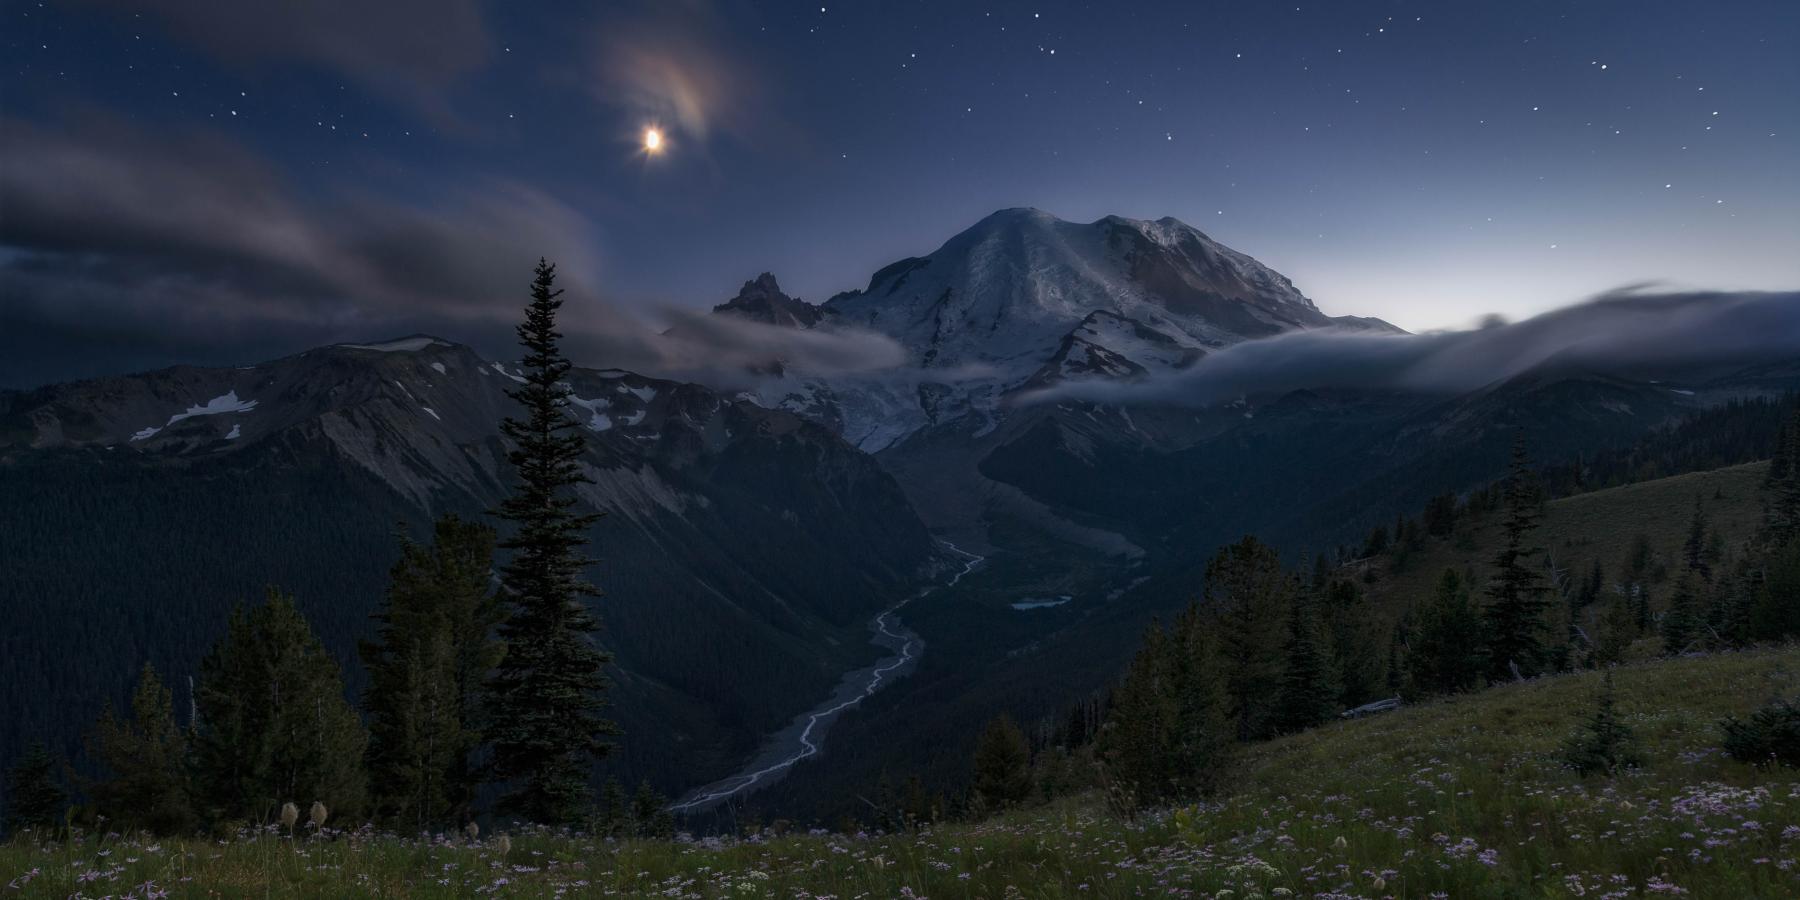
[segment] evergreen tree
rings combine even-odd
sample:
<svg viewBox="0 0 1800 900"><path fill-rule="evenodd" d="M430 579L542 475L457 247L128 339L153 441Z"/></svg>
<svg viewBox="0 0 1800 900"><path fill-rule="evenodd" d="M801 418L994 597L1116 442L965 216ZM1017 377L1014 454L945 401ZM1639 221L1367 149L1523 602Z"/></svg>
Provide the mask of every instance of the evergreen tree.
<svg viewBox="0 0 1800 900"><path fill-rule="evenodd" d="M1711 549L1708 539L1708 523L1701 500L1696 494L1694 511L1684 545L1684 560L1686 571L1704 580L1710 581L1712 576Z"/></svg>
<svg viewBox="0 0 1800 900"><path fill-rule="evenodd" d="M1333 567L1330 560L1322 551L1314 556L1310 585L1310 589L1316 594L1323 594L1331 581Z"/></svg>
<svg viewBox="0 0 1800 900"><path fill-rule="evenodd" d="M906 782L902 802L902 807L905 827L914 829L937 820L940 803L935 801L927 792L920 776L916 773L909 776Z"/></svg>
<svg viewBox="0 0 1800 900"><path fill-rule="evenodd" d="M1716 605L1712 617L1720 634L1729 646L1740 647L1753 640L1751 623L1757 585L1756 576L1764 573L1750 567L1746 561L1740 561L1729 578L1723 580L1719 590L1715 595Z"/></svg>
<svg viewBox="0 0 1800 900"><path fill-rule="evenodd" d="M636 835L643 838L666 840L674 837L674 821L666 800L647 780L642 780L631 802L631 815Z"/></svg>
<svg viewBox="0 0 1800 900"><path fill-rule="evenodd" d="M1391 633L1385 621L1370 609L1363 591L1356 583L1346 580L1330 581L1322 593L1322 607L1332 658L1332 670L1340 689L1338 705L1353 708L1380 696L1391 696L1393 692L1387 690L1389 637Z"/></svg>
<svg viewBox="0 0 1800 900"><path fill-rule="evenodd" d="M1605 576L1601 562L1596 558L1589 573L1582 583L1576 595L1576 609L1585 609L1600 600L1605 588Z"/></svg>
<svg viewBox="0 0 1800 900"><path fill-rule="evenodd" d="M578 466L584 443L567 411L568 388L563 380L571 366L559 351L555 319L562 302L554 285L554 267L540 259L518 337L527 354L522 362L525 385L507 393L525 409L526 419L505 419L501 430L515 445L507 456L520 481L498 512L517 526L514 535L500 546L515 553L501 571L510 612L500 630L507 650L491 683L492 774L510 785L500 802L500 810L540 823L568 823L582 814L589 798L592 763L611 749L603 737L617 731L602 715L607 681L602 670L611 657L594 643L598 622L583 601L598 592L583 579L585 531L598 516L576 514L573 488L589 481Z"/></svg>
<svg viewBox="0 0 1800 900"><path fill-rule="evenodd" d="M1651 580L1656 567L1655 550L1647 534L1640 532L1633 536L1631 546L1627 552L1624 568L1626 580L1641 583Z"/></svg>
<svg viewBox="0 0 1800 900"><path fill-rule="evenodd" d="M1763 537L1767 543L1778 545L1800 536L1800 406L1797 406L1778 436L1772 458L1762 486L1761 499L1764 515Z"/></svg>
<svg viewBox="0 0 1800 900"><path fill-rule="evenodd" d="M1670 603L1670 607L1660 623L1660 630L1665 654L1677 654L1684 652L1703 637L1705 633L1704 614L1693 575L1685 575L1678 583Z"/></svg>
<svg viewBox="0 0 1800 900"><path fill-rule="evenodd" d="M978 740L973 757L973 790L976 797L990 809L1000 809L1016 805L1028 798L1031 792L1030 749L1025 734L1009 716L1003 714L990 721Z"/></svg>
<svg viewBox="0 0 1800 900"><path fill-rule="evenodd" d="M1771 641L1785 640L1800 634L1800 537L1770 551L1764 568L1764 573L1748 612L1748 631L1756 640Z"/></svg>
<svg viewBox="0 0 1800 900"><path fill-rule="evenodd" d="M88 737L89 756L110 774L110 778L86 783L84 789L96 810L119 831L146 830L163 836L189 832L197 825L187 775L187 739L174 717L171 691L159 679L151 665L145 664L131 699L131 719L121 721L109 704Z"/></svg>
<svg viewBox="0 0 1800 900"><path fill-rule="evenodd" d="M1291 617L1289 637L1285 649L1285 665L1274 716L1274 726L1280 732L1295 732L1327 722L1338 713L1339 687L1333 675L1328 642L1311 601L1295 603Z"/></svg>
<svg viewBox="0 0 1800 900"><path fill-rule="evenodd" d="M1185 798L1211 795L1219 786L1230 757L1235 727L1223 685L1218 641L1209 628L1209 622L1197 605L1191 604L1176 623L1167 650L1170 656L1167 668L1174 705L1173 729L1169 750L1174 765L1169 782L1175 796Z"/></svg>
<svg viewBox="0 0 1800 900"><path fill-rule="evenodd" d="M322 802L341 820L357 815L363 806L365 785L362 761L366 738L356 713L345 699L339 669L292 601L272 588L265 603L251 609L240 607L232 613L226 634L202 661L196 697L200 721L192 739L197 794L211 818L269 821L283 802Z"/></svg>
<svg viewBox="0 0 1800 900"><path fill-rule="evenodd" d="M1505 518L1501 524L1506 543L1493 559L1495 572L1488 590L1489 601L1486 611L1489 658L1489 678L1495 681L1511 680L1514 665L1522 674L1531 675L1545 670L1549 654L1543 639L1550 602L1542 574L1529 561L1538 551L1526 544L1541 515L1541 498L1529 467L1522 434L1515 441L1504 491Z"/></svg>
<svg viewBox="0 0 1800 900"><path fill-rule="evenodd" d="M1192 604L1171 630L1153 624L1115 693L1106 720L1097 737L1096 748L1106 774L1118 793L1113 799L1132 809L1170 800L1206 796L1216 789L1228 764L1236 727L1222 683L1218 641L1210 632L1211 620Z"/></svg>
<svg viewBox="0 0 1800 900"><path fill-rule="evenodd" d="M1619 718L1616 707L1616 694L1610 669L1604 676L1601 690L1597 698L1595 711L1583 727L1564 741L1563 750L1564 761L1582 775L1601 773L1611 776L1623 768L1633 768L1641 764L1641 756L1636 747L1633 731Z"/></svg>
<svg viewBox="0 0 1800 900"><path fill-rule="evenodd" d="M1457 514L1457 501L1454 494L1446 493L1434 496L1428 501L1422 515L1423 525L1428 534L1439 537L1448 537L1455 529Z"/></svg>
<svg viewBox="0 0 1800 900"><path fill-rule="evenodd" d="M1604 668L1623 662L1627 652L1639 633L1638 627L1625 594L1615 592L1608 600L1598 625L1598 635L1591 659L1593 666Z"/></svg>
<svg viewBox="0 0 1800 900"><path fill-rule="evenodd" d="M1363 557L1373 557L1386 552L1389 546L1389 533L1386 525L1378 525L1371 530L1365 541L1362 553Z"/></svg>
<svg viewBox="0 0 1800 900"><path fill-rule="evenodd" d="M1114 694L1108 716L1096 739L1096 750L1120 804L1132 810L1178 794L1179 775L1175 749L1179 712L1173 673L1176 656L1169 646L1170 639L1161 626L1153 622Z"/></svg>
<svg viewBox="0 0 1800 900"><path fill-rule="evenodd" d="M1284 571L1274 550L1253 536L1249 536L1221 550L1206 568L1206 603L1214 618L1224 660L1227 693L1240 740L1259 740L1273 734L1275 706L1282 678L1283 656L1289 613L1297 591L1293 577Z"/></svg>
<svg viewBox="0 0 1800 900"><path fill-rule="evenodd" d="M1408 692L1415 696L1457 693L1472 690L1480 685L1487 664L1483 650L1484 632L1481 616L1472 599L1466 580L1453 568L1446 568L1440 577L1432 597L1418 612L1415 638L1406 657Z"/></svg>
<svg viewBox="0 0 1800 900"><path fill-rule="evenodd" d="M622 838L629 827L631 816L630 804L617 777L613 776L608 778L602 789L596 813L597 827L590 829L598 834Z"/></svg>
<svg viewBox="0 0 1800 900"><path fill-rule="evenodd" d="M66 793L55 777L56 761L44 744L39 742L32 744L8 773L6 781L4 831L8 834L16 834L25 829L50 830L60 827L66 802Z"/></svg>
<svg viewBox="0 0 1800 900"><path fill-rule="evenodd" d="M401 559L393 566L384 608L373 617L379 622L376 638L359 647L370 678L364 704L371 724L367 759L377 815L389 821L421 828L470 817L476 785L473 756L480 742L479 699L487 677L502 655L493 631L503 616L498 596L491 586L494 533L490 528L449 515L435 522L433 543L429 548L403 538Z"/></svg>
<svg viewBox="0 0 1800 900"><path fill-rule="evenodd" d="M1641 584L1633 582L1628 588L1629 604L1638 634L1650 633L1653 620L1650 592Z"/></svg>
<svg viewBox="0 0 1800 900"><path fill-rule="evenodd" d="M1800 768L1800 701L1777 699L1752 712L1747 720L1728 715L1720 724L1724 733L1723 748L1732 758L1761 767L1776 765Z"/></svg>

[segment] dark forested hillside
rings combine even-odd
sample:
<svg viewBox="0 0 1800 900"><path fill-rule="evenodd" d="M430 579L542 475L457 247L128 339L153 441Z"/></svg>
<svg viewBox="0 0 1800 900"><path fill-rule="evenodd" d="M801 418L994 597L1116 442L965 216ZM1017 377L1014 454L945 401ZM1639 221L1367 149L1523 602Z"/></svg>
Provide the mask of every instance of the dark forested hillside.
<svg viewBox="0 0 1800 900"><path fill-rule="evenodd" d="M505 476L496 467L498 393L510 374L444 342L416 339L401 349L329 348L246 370L188 369L11 395L0 413L9 430L0 451L0 524L7 577L0 580L0 614L12 622L0 667L0 704L15 712L20 734L41 735L58 749L79 757L79 735L107 702L118 702L145 661L165 674L185 712L186 680L236 604L256 602L272 584L291 594L344 670L353 697L363 688L355 641L367 635L402 533L421 539L443 511L484 519ZM617 655L612 717L643 739L625 742L610 766L672 792L727 771L800 706L878 652L867 644L866 621L931 577L941 554L890 478L871 460L814 424L688 385L578 369L573 375L586 444L583 465L597 478L583 498L608 514L590 528L604 644ZM230 390L218 413L177 416L146 439L126 437ZM9 737L0 753L6 763L24 747Z"/></svg>

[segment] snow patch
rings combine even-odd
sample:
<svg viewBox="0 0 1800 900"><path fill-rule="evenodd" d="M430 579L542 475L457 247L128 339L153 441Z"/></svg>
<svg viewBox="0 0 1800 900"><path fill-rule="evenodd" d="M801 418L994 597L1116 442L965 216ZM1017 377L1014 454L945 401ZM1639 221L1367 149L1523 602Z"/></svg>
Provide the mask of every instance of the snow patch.
<svg viewBox="0 0 1800 900"><path fill-rule="evenodd" d="M226 440L233 440L238 439L241 435L241 424L234 424L225 437Z"/></svg>
<svg viewBox="0 0 1800 900"><path fill-rule="evenodd" d="M1055 598L1036 599L1031 598L1010 604L1014 610L1027 610L1060 606L1069 602L1074 598L1070 595L1061 595Z"/></svg>
<svg viewBox="0 0 1800 900"><path fill-rule="evenodd" d="M435 419L441 421L441 417L432 409L428 407L422 407L423 411L431 415Z"/></svg>
<svg viewBox="0 0 1800 900"><path fill-rule="evenodd" d="M586 425L591 431L600 432L610 430L612 423L606 412L611 406L610 401L603 399L589 399L580 397L571 392L567 395L568 402L573 406L588 410L590 417Z"/></svg>
<svg viewBox="0 0 1800 900"><path fill-rule="evenodd" d="M447 374L447 370L443 363L439 362L431 362L431 367L441 374Z"/></svg>
<svg viewBox="0 0 1800 900"><path fill-rule="evenodd" d="M143 429L135 433L130 439L131 442L145 440L153 436L162 430L162 427L152 426Z"/></svg>
<svg viewBox="0 0 1800 900"><path fill-rule="evenodd" d="M164 427L172 426L177 422L192 417L251 411L256 408L258 400L240 400L234 390L209 400L205 405L190 406L185 412L176 414L170 418Z"/></svg>
<svg viewBox="0 0 1800 900"><path fill-rule="evenodd" d="M526 379L520 376L508 373L501 362L496 361L491 364L492 368L500 374L522 384L526 383Z"/></svg>

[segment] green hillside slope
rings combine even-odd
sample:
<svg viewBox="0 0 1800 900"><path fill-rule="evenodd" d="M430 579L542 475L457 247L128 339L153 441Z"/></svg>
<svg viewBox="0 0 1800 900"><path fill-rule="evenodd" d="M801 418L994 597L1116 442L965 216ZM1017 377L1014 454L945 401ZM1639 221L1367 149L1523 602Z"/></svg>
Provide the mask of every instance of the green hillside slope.
<svg viewBox="0 0 1800 900"><path fill-rule="evenodd" d="M1653 554L1649 588L1654 605L1668 599L1667 573L1679 572L1683 546L1698 501L1709 526L1728 553L1740 553L1760 524L1759 487L1769 467L1766 461L1673 476L1561 498L1547 503L1541 525L1530 542L1545 551L1538 560L1554 567L1574 586L1599 562L1610 584L1617 584L1626 560L1640 537L1646 539ZM1445 568L1473 573L1475 585L1486 581L1495 548L1500 545L1499 516L1492 514L1459 522L1452 536L1425 539L1421 548L1392 552L1350 564L1348 573L1363 581L1376 606L1396 614L1429 596Z"/></svg>

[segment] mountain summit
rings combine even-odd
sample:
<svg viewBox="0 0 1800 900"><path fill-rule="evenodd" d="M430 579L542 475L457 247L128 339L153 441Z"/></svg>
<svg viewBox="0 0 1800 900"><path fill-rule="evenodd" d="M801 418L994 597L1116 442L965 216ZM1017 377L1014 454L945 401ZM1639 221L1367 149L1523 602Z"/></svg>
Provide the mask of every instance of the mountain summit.
<svg viewBox="0 0 1800 900"><path fill-rule="evenodd" d="M713 308L714 313L732 315L771 325L810 328L818 323L825 315L824 311L818 306L790 296L782 292L773 274L765 272L744 284L738 294L730 300Z"/></svg>
<svg viewBox="0 0 1800 900"><path fill-rule="evenodd" d="M1089 315L1099 311L1165 335L1180 345L1200 350L1290 330L1334 324L1288 278L1173 218L1148 221L1109 216L1087 224L1069 222L1037 209L1008 209L994 213L954 237L928 256L901 260L875 273L866 289L832 297L824 306L846 321L895 337L916 354L916 364L940 368L978 364L1011 368L1026 362L1035 371Z"/></svg>
<svg viewBox="0 0 1800 900"><path fill-rule="evenodd" d="M762 399L828 424L866 450L880 450L920 429L973 414L992 425L1006 394L1068 378L1134 378L1190 366L1210 352L1231 344L1299 329L1333 327L1399 331L1381 320L1326 316L1285 276L1176 219L1139 220L1110 215L1089 223L1070 222L1035 208L996 211L925 256L902 259L875 272L866 288L837 295L818 307L786 296L766 272L714 312L799 328L862 328L893 338L906 350L911 368L875 378L818 379L799 371L762 389Z"/></svg>

